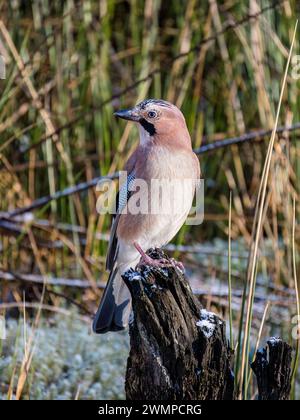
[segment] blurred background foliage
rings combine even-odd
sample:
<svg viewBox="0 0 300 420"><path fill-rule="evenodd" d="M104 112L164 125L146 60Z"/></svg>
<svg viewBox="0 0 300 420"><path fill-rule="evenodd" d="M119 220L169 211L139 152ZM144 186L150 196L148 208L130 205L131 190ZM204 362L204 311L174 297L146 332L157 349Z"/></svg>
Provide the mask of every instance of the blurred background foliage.
<svg viewBox="0 0 300 420"><path fill-rule="evenodd" d="M12 219L7 212L29 205L37 199L121 169L139 139L136 127L115 119L112 114L116 109L132 106L145 98L154 97L171 101L183 110L195 147L262 129L273 129L284 71L299 5L296 0L276 1L192 0L167 2L159 0L81 0L0 1L0 51L6 62L6 80L0 80L0 252L0 310L9 318L16 315L24 300L31 305L25 313L30 317L37 313L33 305L42 299L45 310L77 305L81 317L88 317L94 312L107 276L104 265L110 222L110 216L99 216L96 211L97 192L94 187L77 194L67 195ZM228 242L229 194L232 190L232 284L233 323L238 325L247 265L247 253L250 246L254 212L269 136L261 136L255 141L211 151L200 156L202 175L205 180L205 220L201 226L184 227L175 240L172 251L184 261L192 284L206 305L228 317ZM262 335L278 333L291 343L291 318L295 313L292 249L293 198L296 198L296 219L299 213L299 130L282 130L276 141L268 186L268 207L261 242L252 334L254 345L268 299L269 304ZM288 127L300 121L299 84L290 70L281 110L279 125ZM13 380L7 391L12 396L16 385ZM4 396L9 382L0 380ZM299 230L296 226L295 245L299 248ZM293 51L299 51L298 34ZM43 290L45 278L49 282Z"/></svg>

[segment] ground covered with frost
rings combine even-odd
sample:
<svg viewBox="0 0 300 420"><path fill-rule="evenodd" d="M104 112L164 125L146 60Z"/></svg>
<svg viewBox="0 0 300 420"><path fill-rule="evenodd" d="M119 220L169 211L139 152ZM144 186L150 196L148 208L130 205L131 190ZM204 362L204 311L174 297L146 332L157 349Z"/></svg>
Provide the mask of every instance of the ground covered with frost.
<svg viewBox="0 0 300 420"><path fill-rule="evenodd" d="M50 319L43 319L34 338L34 350L33 357L22 398L35 400L66 399L124 399L124 377L129 348L128 333L114 333L97 336L91 333L89 325L79 319L76 315L69 317L60 315ZM16 386L24 353L24 330L21 322L10 319L7 323L7 340L0 340L0 399L7 399L8 392L12 377L14 376L14 390ZM26 338L30 337L30 327L26 326Z"/></svg>

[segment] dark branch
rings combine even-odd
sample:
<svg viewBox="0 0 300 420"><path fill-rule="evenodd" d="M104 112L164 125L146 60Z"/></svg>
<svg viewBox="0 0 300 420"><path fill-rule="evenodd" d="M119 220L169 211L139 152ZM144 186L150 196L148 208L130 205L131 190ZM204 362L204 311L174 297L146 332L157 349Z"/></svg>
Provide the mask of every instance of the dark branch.
<svg viewBox="0 0 300 420"><path fill-rule="evenodd" d="M7 212L0 212L0 219L10 219L44 206L53 200L57 200L67 196L85 191L97 185L101 181L108 179L112 180L118 178L118 173L114 173L110 175L97 177L87 182L83 182L79 184L67 188L61 191L57 191L55 194L42 197L34 201L30 205ZM205 144L193 151L198 155L200 155L236 144L240 144L251 141L258 141L271 134L273 130L259 130L236 137L226 138L209 144ZM276 131L279 134L285 132L291 132L300 129L300 122L290 126L279 126Z"/></svg>
<svg viewBox="0 0 300 420"><path fill-rule="evenodd" d="M16 281L28 283L39 284L44 284L45 280L43 276L39 275L22 273L16 273L16 272L0 270L0 280L9 281ZM91 287L91 283L87 280L81 279L72 279L52 277L47 277L47 284L54 286L62 286L78 288L87 288ZM104 289L106 284L105 282L97 282L97 288Z"/></svg>

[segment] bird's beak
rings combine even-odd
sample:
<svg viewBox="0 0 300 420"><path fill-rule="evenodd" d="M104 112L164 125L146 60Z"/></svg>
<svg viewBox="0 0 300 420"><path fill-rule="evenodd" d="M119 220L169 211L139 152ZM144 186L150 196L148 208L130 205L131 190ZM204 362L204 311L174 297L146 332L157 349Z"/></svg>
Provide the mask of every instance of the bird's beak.
<svg viewBox="0 0 300 420"><path fill-rule="evenodd" d="M127 120L139 122L140 118L139 114L135 108L132 109L127 109L118 111L114 113L114 115L120 118Z"/></svg>

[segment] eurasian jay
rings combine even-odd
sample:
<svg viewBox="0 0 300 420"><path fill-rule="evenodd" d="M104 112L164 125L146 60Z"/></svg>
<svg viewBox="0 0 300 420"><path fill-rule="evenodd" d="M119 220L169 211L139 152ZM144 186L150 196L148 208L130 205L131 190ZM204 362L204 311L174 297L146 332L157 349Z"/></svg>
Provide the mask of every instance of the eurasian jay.
<svg viewBox="0 0 300 420"><path fill-rule="evenodd" d="M153 265L164 266L166 262L152 259L144 252L150 248L161 247L171 241L185 221L192 205L196 183L200 176L200 167L198 159L192 149L191 139L186 124L184 116L176 106L163 100L151 99L142 102L132 109L122 110L115 113L116 117L136 122L139 129L140 140L139 144L127 162L125 169L128 175L124 193L124 185L119 191L119 207L113 221L106 263L106 268L111 272L99 307L93 322L93 330L97 333L102 333L121 330L127 327L131 310L131 295L121 276L131 267L135 267L141 258L142 262ZM173 196L173 204L176 211L171 215L166 212L141 212L137 214L133 214L129 211L131 203L134 199L133 186L136 180L144 180L149 187L153 179L160 180L192 180L186 191L177 191ZM144 198L150 206L151 198L150 193ZM167 194L171 195L171 189Z"/></svg>

